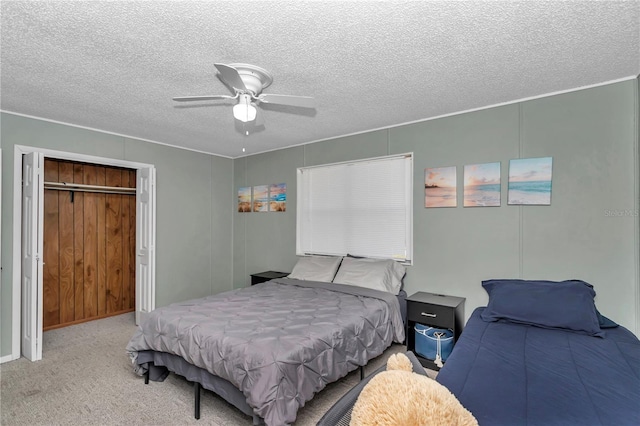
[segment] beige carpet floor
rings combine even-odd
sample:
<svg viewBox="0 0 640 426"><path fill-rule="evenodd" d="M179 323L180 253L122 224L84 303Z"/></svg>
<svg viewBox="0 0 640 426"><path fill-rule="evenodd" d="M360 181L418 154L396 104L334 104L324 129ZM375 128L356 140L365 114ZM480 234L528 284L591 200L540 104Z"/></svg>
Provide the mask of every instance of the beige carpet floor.
<svg viewBox="0 0 640 426"><path fill-rule="evenodd" d="M134 375L125 347L136 328L133 313L131 313L50 331L44 333L43 360L31 362L23 358L0 365L0 424L5 425L185 425L189 424L226 426L238 425L249 426L253 420L211 392L203 390L201 400L201 420L195 420L193 416L193 385L173 373L163 382L152 382L144 386L144 378ZM354 371L339 381L329 385L299 410L296 425L314 425L333 404L359 381L359 371ZM370 372L382 365L391 354L406 350L405 346L394 344L366 367L365 372Z"/></svg>

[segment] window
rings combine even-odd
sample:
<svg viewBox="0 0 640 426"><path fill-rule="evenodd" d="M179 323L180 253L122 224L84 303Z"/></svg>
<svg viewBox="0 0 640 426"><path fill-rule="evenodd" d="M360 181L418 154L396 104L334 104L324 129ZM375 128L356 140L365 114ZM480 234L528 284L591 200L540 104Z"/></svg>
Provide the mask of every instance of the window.
<svg viewBox="0 0 640 426"><path fill-rule="evenodd" d="M412 194L413 174L412 153L378 158L310 167L297 168L297 254L351 255L393 259L411 264L412 257Z"/></svg>

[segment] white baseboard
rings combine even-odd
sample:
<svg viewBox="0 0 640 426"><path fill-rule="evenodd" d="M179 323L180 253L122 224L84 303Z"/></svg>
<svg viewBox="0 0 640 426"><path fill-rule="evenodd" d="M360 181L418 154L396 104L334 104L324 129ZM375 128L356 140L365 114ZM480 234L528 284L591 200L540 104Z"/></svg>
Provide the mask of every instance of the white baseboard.
<svg viewBox="0 0 640 426"><path fill-rule="evenodd" d="M11 354L1 357L0 358L0 364L7 362L12 361L19 358L19 356L16 357L12 354Z"/></svg>

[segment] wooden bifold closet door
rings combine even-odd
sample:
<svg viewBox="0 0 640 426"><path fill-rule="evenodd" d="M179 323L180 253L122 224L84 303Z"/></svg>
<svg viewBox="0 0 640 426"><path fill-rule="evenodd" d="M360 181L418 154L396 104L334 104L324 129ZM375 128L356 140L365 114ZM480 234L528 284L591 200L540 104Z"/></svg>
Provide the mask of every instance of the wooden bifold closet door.
<svg viewBox="0 0 640 426"><path fill-rule="evenodd" d="M135 194L114 194L44 189L43 329L46 330L135 310L135 249L136 199ZM136 170L49 159L45 159L44 172L44 181L131 188L136 188Z"/></svg>

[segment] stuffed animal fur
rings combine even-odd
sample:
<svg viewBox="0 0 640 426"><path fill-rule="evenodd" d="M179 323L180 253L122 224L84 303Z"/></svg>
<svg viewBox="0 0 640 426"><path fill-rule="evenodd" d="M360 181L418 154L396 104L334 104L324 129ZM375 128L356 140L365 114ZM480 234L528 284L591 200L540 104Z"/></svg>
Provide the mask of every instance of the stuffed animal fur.
<svg viewBox="0 0 640 426"><path fill-rule="evenodd" d="M418 374L412 373L412 364L405 354L393 354L387 362L387 370L379 373L364 387L353 408L350 426L438 426L442 425L461 426L478 426L477 421L469 411L465 409L452 393L445 387L429 377Z"/></svg>

